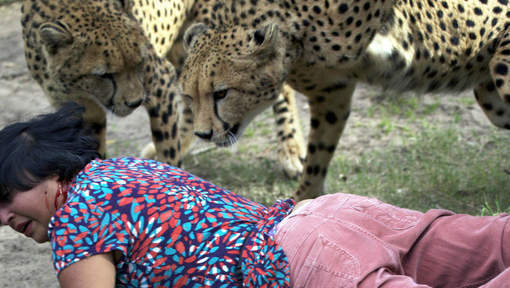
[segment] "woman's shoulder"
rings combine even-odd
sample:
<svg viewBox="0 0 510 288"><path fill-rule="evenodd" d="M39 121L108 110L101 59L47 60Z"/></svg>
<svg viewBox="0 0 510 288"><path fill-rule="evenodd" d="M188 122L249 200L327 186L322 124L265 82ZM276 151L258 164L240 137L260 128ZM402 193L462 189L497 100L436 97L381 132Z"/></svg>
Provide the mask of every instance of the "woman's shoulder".
<svg viewBox="0 0 510 288"><path fill-rule="evenodd" d="M75 178L71 186L74 193L92 200L106 195L110 198L125 198L129 196L135 197L146 197L146 193L159 194L169 194L168 190L185 194L189 192L187 188L194 186L200 187L204 191L209 191L208 187L213 185L185 171L167 164L153 160L131 157L121 157L123 158L97 159L90 162Z"/></svg>
<svg viewBox="0 0 510 288"><path fill-rule="evenodd" d="M98 158L92 161L86 166L84 170L90 170L91 168L110 167L131 167L135 166L148 167L158 167L177 168L164 163L149 159L140 158L134 157L117 157L113 158L103 159Z"/></svg>
<svg viewBox="0 0 510 288"><path fill-rule="evenodd" d="M122 157L118 158L96 159L86 165L83 170L78 173L77 178L88 178L107 175L114 177L115 176L121 176L125 174L141 174L148 173L158 175L188 174L188 173L178 168L165 163L159 162L154 160L132 157Z"/></svg>

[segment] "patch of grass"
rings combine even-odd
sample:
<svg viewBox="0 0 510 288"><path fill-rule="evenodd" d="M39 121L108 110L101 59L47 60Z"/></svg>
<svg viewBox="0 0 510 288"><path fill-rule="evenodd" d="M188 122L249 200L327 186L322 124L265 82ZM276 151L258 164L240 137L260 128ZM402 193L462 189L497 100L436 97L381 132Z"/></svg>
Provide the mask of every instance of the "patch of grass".
<svg viewBox="0 0 510 288"><path fill-rule="evenodd" d="M455 125L445 128L439 128L427 123L423 129L406 138L400 147L386 147L380 150L367 151L358 157L348 159L345 152L337 151L331 163L327 181L327 191L351 193L376 197L391 204L423 211L435 208L442 208L475 215L491 215L503 212L510 212L510 161L503 156L510 153L508 138L501 130L493 130L487 135L479 135L474 132L467 136L459 131ZM215 148L199 155L189 156L185 159L185 168L194 174L256 201L266 204L272 204L275 200L290 197L297 186L297 181L288 179L280 169L277 162L264 154L259 145L250 145L248 139L235 150ZM265 147L266 151L274 151L276 147ZM405 133L412 133L406 129Z"/></svg>
<svg viewBox="0 0 510 288"><path fill-rule="evenodd" d="M384 134L388 134L392 132L395 128L394 121L390 118L385 118L381 120L377 126Z"/></svg>
<svg viewBox="0 0 510 288"><path fill-rule="evenodd" d="M466 107L468 107L472 106L476 104L476 100L474 98L460 97L458 98L456 98L459 104L461 104Z"/></svg>
<svg viewBox="0 0 510 288"><path fill-rule="evenodd" d="M464 122L462 111L452 111L449 127L444 121L435 121L436 113L445 113L441 106L441 97L424 104L419 97L412 96L402 99L392 98L356 111L364 116L360 122L348 122L358 129L379 129L373 136L383 139L400 139L387 145L354 149L358 154L338 148L331 162L325 187L329 193L341 192L372 196L395 205L423 211L435 208L443 208L474 215L491 215L503 212L510 212L510 159L505 156L510 154L509 136L508 132L497 128L472 130L457 125ZM188 155L184 160L184 168L200 177L251 199L269 205L276 200L291 197L299 183L285 176L276 160L277 145L273 116L269 108L251 123L235 148L214 148L197 155Z"/></svg>
<svg viewBox="0 0 510 288"><path fill-rule="evenodd" d="M493 206L488 202L487 201L481 211L480 215L485 216L491 216L498 215L498 214L510 211L510 207L505 208L507 209L503 209L498 205L500 205L498 201L495 201L495 204L492 204L496 206Z"/></svg>
<svg viewBox="0 0 510 288"><path fill-rule="evenodd" d="M390 94L384 95L374 96L379 98L377 105L370 106L367 110L367 116L372 117L379 115L385 117L393 117L397 116L404 119L414 120L434 113L440 106L439 100L434 103L423 103L419 96L407 95L406 96Z"/></svg>
<svg viewBox="0 0 510 288"><path fill-rule="evenodd" d="M493 132L487 140L473 142L477 135L470 139L463 136L453 127L442 129L427 127L412 140L402 147L389 147L379 151L371 151L356 160L348 160L343 156L335 157L332 162L328 179L329 191L339 191L372 196L400 206L424 211L433 208L444 208L463 213L476 214L491 214L505 211L510 213L510 161L505 159L504 155L508 155L510 148L500 133ZM338 175L347 175L346 182Z"/></svg>
<svg viewBox="0 0 510 288"><path fill-rule="evenodd" d="M192 156L185 157L185 169L196 175L205 179L217 185L221 186L255 201L269 205L273 204L278 199L285 199L291 197L294 190L297 189L297 182L293 180L288 179L280 169L275 161L260 155L260 150L258 146L254 145L243 145L243 152L239 153L242 148L237 148L235 154L228 149L222 149L214 148L207 152Z"/></svg>
<svg viewBox="0 0 510 288"><path fill-rule="evenodd" d="M416 97L402 97L394 96L389 98L387 102L386 100L384 105L386 112L390 115L400 115L406 118L410 118L414 117L417 110L419 102L418 102Z"/></svg>

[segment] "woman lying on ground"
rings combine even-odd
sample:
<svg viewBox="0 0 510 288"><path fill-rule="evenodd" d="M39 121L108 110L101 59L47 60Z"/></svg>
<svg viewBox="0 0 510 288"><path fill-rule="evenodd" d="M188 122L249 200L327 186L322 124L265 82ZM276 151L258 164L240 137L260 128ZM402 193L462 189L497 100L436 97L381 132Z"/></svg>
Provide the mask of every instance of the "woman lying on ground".
<svg viewBox="0 0 510 288"><path fill-rule="evenodd" d="M346 194L327 195L296 205L293 200L280 201L269 208L230 192L179 169L156 161L128 158L100 160L96 151L97 143L82 129L81 108L71 103L55 113L39 116L27 122L13 124L0 131L0 222L38 242L51 242L54 265L61 287L322 287L510 287L510 216L479 217L457 214L444 210L431 210L426 213L399 208L370 198Z"/></svg>

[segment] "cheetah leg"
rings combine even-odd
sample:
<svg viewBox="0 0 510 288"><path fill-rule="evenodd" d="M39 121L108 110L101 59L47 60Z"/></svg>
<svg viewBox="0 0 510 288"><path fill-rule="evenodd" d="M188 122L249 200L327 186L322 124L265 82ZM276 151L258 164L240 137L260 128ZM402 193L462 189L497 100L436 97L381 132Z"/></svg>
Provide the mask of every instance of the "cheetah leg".
<svg viewBox="0 0 510 288"><path fill-rule="evenodd" d="M192 130L193 130L192 117L191 110L188 108L184 108L179 118L179 122L180 122L178 126L181 132L181 141L180 145L182 153L183 154L188 150L191 145L193 141ZM156 148L154 142L150 142L143 148L140 154L140 157L148 159L152 159L156 160L158 158ZM156 121L153 125L158 125Z"/></svg>
<svg viewBox="0 0 510 288"><path fill-rule="evenodd" d="M143 103L149 114L153 142L155 147L155 159L176 166L181 166L181 160L192 140L192 119L190 111L185 109L180 96L180 87L177 85L175 71L171 63L165 60L157 62L162 67L156 67L160 72L160 81L167 83L162 91L156 87L150 91L147 100ZM151 87L155 86L150 84L145 87Z"/></svg>
<svg viewBox="0 0 510 288"><path fill-rule="evenodd" d="M307 95L310 102L311 122L307 154L303 171L298 190L295 195L296 200L300 200L317 197L325 192L324 185L329 165L350 113L352 95L355 88L355 83L348 83L344 86L333 89L324 89ZM327 99L319 101L316 99Z"/></svg>
<svg viewBox="0 0 510 288"><path fill-rule="evenodd" d="M500 44L496 49L496 51L489 64L492 80L481 84L474 90L476 99L491 122L495 125L502 128L510 129L510 32L506 32L500 40Z"/></svg>
<svg viewBox="0 0 510 288"><path fill-rule="evenodd" d="M185 106L179 96L179 98L175 104L173 111L179 111L179 115L175 115L175 118L172 118L173 121L179 121L178 126L180 131L179 136L179 143L181 158L191 145L194 138L192 134L193 127L191 110ZM182 35L179 35L176 39L170 50L165 56L165 60L170 62L173 66L176 73L178 76L186 57L186 53L182 41ZM164 159L165 155L159 155L153 141L145 146L140 153L141 157L151 159ZM151 119L151 125L160 125L158 119ZM168 163L176 165L173 160ZM158 150L163 151L165 147L162 147ZM190 24L182 24L186 26Z"/></svg>
<svg viewBox="0 0 510 288"><path fill-rule="evenodd" d="M480 84L474 90L475 97L477 101L488 118L494 125L501 128L510 129L510 106L509 102L503 101L497 91L493 82L490 80Z"/></svg>
<svg viewBox="0 0 510 288"><path fill-rule="evenodd" d="M278 148L278 160L286 175L290 178L297 179L302 173L305 154L304 143L301 127L299 123L299 117L296 105L294 90L289 85L285 84L282 91L273 107L277 129L277 135L279 143Z"/></svg>
<svg viewBox="0 0 510 288"><path fill-rule="evenodd" d="M167 113L167 111L161 111L160 107L170 107L175 108L174 103L160 103L160 106L154 101L148 101L145 106L149 114L152 138L155 148L155 157L151 157L156 160L168 163L175 166L180 166L180 142L178 138L177 128L172 128L173 125L177 125L179 119L176 113L171 114L168 118L168 122L166 124L163 120L162 114Z"/></svg>
<svg viewBox="0 0 510 288"><path fill-rule="evenodd" d="M178 126L179 131L179 136L181 143L181 147L182 155L186 153L192 144L194 139L193 128L193 117L191 109L185 106L185 104L181 101L176 104L179 106L179 122Z"/></svg>
<svg viewBox="0 0 510 288"><path fill-rule="evenodd" d="M106 124L107 126L106 114L101 107L97 107L85 106L86 111L84 113L83 118L85 122L92 130L95 136L99 142L99 146L98 151L102 159L107 158L106 135Z"/></svg>

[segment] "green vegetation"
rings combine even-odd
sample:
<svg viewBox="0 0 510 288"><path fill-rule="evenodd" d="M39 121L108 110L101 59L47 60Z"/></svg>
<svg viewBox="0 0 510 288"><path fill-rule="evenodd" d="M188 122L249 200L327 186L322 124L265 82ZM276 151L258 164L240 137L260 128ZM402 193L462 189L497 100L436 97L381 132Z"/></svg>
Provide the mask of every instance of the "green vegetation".
<svg viewBox="0 0 510 288"><path fill-rule="evenodd" d="M327 191L332 192L341 192L372 196L396 205L424 211L435 208L443 208L470 214L494 214L502 212L510 212L510 161L504 157L509 154L508 138L499 131L492 131L490 135L479 138L475 134L469 139L464 137L452 126L445 129L433 128L426 128L402 146L367 151L358 158L346 157L347 152L337 151L331 164L327 180ZM186 163L186 169L208 180L252 199L268 204L291 195L297 187L297 182L286 178L280 170L276 161L257 154L262 150L257 145L245 146L242 152L215 148L205 153L188 157Z"/></svg>
<svg viewBox="0 0 510 288"><path fill-rule="evenodd" d="M436 208L444 208L471 214L492 214L504 211L510 212L510 161L504 157L510 152L508 137L504 137L499 131L493 131L481 141L473 141L477 135L470 139L461 135L454 126L444 128L425 128L412 140L400 147L389 147L375 151L367 151L360 159L350 160L341 155L334 157L328 177L329 191L341 191L372 196L400 206L421 210Z"/></svg>
<svg viewBox="0 0 510 288"><path fill-rule="evenodd" d="M442 107L438 99L423 105L419 97L408 97L404 99L390 98L371 105L368 109L363 107L354 109L353 113L362 114L361 119L349 121L350 133L374 135L368 140L381 144L355 147L339 147L331 163L326 184L328 193L341 192L372 196L396 205L423 211L436 208L443 208L463 213L482 215L510 212L510 157L510 136L508 132L489 125L485 128L466 126L466 106L474 104L470 99L453 98L448 104L454 104L451 113L446 111L447 120L437 121L439 112L449 108ZM298 185L297 181L287 178L281 170L276 160L277 141L274 132L274 120L269 109L252 122L237 145L232 148L212 148L196 155L188 155L184 160L184 168L201 177L251 199L271 205L275 200L290 197ZM121 155L132 149L139 151L140 147L131 147L121 141L116 141L109 146L113 154Z"/></svg>
<svg viewBox="0 0 510 288"><path fill-rule="evenodd" d="M376 100L354 108L345 137L357 135L352 145L342 145L346 139L342 138L330 166L326 184L328 193L341 192L372 196L396 205L423 211L436 208L442 208L475 215L491 215L510 211L510 132L491 126L480 111L481 122L486 121L486 126L474 123L471 112L480 109L471 98L464 97L438 98L445 96L428 97L424 103L421 97L399 97L391 95L386 99ZM286 178L276 160L277 143L274 131L274 118L269 108L252 122L237 145L232 148L211 148L195 155L188 155L184 160L184 168L194 174L249 198L267 204L272 204L275 200L290 197L298 185L297 181ZM133 147L117 139L109 148L114 154L125 155L127 150L140 151L141 147ZM301 120L305 127L307 121Z"/></svg>

